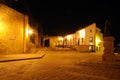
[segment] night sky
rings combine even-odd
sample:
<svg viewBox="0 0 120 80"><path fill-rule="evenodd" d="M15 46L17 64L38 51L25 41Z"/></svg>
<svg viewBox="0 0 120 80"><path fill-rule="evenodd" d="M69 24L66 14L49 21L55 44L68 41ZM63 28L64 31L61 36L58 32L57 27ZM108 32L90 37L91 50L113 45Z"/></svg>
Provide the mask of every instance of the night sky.
<svg viewBox="0 0 120 80"><path fill-rule="evenodd" d="M119 2L118 2L114 0L78 0L63 0L65 1L59 0L53 0L55 1L49 0L42 0L44 1L38 0L26 0L25 5L27 2L27 6L26 4L25 7L27 10L29 15L40 24L41 27L42 25L44 35L61 35L66 34L73 33L80 28L90 24L94 22L96 22L98 28L99 27L104 33L104 25L106 20L108 20L111 25L111 35L115 37L115 43L116 43L120 42L120 31L119 29L120 25L119 18L120 20L120 15ZM21 3L19 2L23 0L18 0L17 3Z"/></svg>

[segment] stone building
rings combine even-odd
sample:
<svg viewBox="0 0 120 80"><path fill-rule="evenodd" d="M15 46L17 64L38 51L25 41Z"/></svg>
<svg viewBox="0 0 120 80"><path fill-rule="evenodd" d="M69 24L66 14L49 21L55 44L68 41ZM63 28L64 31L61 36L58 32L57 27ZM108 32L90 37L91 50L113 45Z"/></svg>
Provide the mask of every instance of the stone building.
<svg viewBox="0 0 120 80"><path fill-rule="evenodd" d="M35 44L31 43L30 36L31 36L30 31L31 28L29 24L28 23L28 16L25 15L5 5L1 3L0 4L0 53L22 53L26 52L30 50L31 49L27 47L31 44L35 46L37 43L38 42L33 43ZM34 40L36 40L36 38L39 36L35 36L37 37L34 37ZM37 32L36 33L37 35Z"/></svg>
<svg viewBox="0 0 120 80"><path fill-rule="evenodd" d="M78 45L75 46L76 48L77 49L84 52L85 51L89 51L94 52L94 51L98 52L99 51L103 51L103 34L102 34L100 29L98 27L97 28L95 23L94 23L92 24L91 24L82 29L81 29L76 32L76 36L77 36L75 40L78 40L74 42L77 43L75 42L79 42Z"/></svg>
<svg viewBox="0 0 120 80"><path fill-rule="evenodd" d="M104 47L103 46L103 34L102 34L100 29L97 27L96 28L96 23L92 23L94 24L91 24L79 30L78 30L74 33L63 36L54 36L50 37L50 36L44 39L46 40L43 41L48 40L50 41L46 44L49 44L49 47L55 48L56 47L70 48L75 49L82 52L94 52L103 51Z"/></svg>

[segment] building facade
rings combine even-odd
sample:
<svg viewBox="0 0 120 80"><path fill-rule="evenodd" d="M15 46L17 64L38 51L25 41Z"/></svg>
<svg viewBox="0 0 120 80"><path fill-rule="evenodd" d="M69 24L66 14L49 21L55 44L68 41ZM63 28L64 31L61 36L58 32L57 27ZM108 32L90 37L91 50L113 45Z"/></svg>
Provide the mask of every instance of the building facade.
<svg viewBox="0 0 120 80"><path fill-rule="evenodd" d="M25 15L19 12L18 12L15 10L1 3L0 4L0 53L23 53L28 51L29 49L28 47L31 42L30 41L30 30L31 28L29 24L28 23L28 16Z"/></svg>
<svg viewBox="0 0 120 80"><path fill-rule="evenodd" d="M75 33L69 34L65 36L59 36L49 37L49 43L50 47L60 47L67 48L65 47L75 49L82 52L96 52L103 51L104 47L103 46L103 34L102 34L100 29L97 27L96 28L96 23L92 23L94 24L91 24L87 26L86 27L76 31Z"/></svg>

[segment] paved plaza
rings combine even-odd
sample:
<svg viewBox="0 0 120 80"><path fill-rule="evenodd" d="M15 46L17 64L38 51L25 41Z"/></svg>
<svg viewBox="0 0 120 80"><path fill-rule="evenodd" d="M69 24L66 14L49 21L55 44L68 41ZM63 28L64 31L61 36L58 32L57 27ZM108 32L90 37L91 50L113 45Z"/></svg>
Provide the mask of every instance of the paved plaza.
<svg viewBox="0 0 120 80"><path fill-rule="evenodd" d="M47 50L41 50L34 54L31 54L31 59L27 57L29 59L24 60L12 61L0 62L0 80L119 80L120 78L120 63L119 61L113 62L106 62L102 61L102 54L100 53L80 53L79 51L69 50L49 50L45 49ZM45 56L41 57L39 57L43 55ZM4 58L4 56L1 57ZM26 55L28 55L27 53ZM30 57L30 54L29 55ZM10 57L9 58L10 60ZM35 58L36 57L38 58Z"/></svg>

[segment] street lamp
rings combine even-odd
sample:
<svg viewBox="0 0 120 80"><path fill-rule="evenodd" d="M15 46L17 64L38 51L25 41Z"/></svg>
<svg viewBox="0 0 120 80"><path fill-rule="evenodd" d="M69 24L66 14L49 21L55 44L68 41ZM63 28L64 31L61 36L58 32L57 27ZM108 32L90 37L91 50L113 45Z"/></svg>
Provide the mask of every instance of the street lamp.
<svg viewBox="0 0 120 80"><path fill-rule="evenodd" d="M33 30L28 28L26 30L26 35L28 38L28 35L32 35L33 34Z"/></svg>
<svg viewBox="0 0 120 80"><path fill-rule="evenodd" d="M31 29L29 29L28 32L28 34L32 35L33 34L33 30Z"/></svg>

